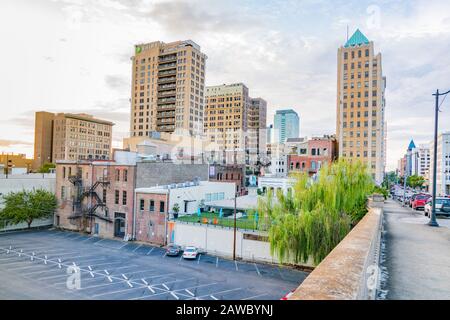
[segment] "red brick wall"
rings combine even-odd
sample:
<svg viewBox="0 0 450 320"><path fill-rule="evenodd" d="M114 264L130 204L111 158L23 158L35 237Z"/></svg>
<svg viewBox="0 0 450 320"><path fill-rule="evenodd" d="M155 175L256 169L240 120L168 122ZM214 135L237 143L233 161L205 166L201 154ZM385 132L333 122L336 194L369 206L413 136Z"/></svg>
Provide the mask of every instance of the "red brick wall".
<svg viewBox="0 0 450 320"><path fill-rule="evenodd" d="M165 221L166 215L168 211L168 195L164 194L155 194L137 193L136 198L136 240L139 241L149 242L160 245L164 245L165 243L166 228ZM160 202L164 200L164 212L160 213ZM150 211L150 200L154 200L154 211ZM141 200L144 200L144 210L140 210L140 206ZM152 225L150 228L150 222Z"/></svg>

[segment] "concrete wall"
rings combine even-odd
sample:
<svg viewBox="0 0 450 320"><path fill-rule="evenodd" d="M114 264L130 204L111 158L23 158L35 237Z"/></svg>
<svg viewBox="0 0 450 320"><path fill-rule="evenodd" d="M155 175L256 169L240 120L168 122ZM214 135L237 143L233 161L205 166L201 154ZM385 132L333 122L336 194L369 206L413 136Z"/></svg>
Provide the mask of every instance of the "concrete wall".
<svg viewBox="0 0 450 320"><path fill-rule="evenodd" d="M233 239L234 233L232 228L228 228L217 226L188 223L176 221L174 231L174 243L181 246L195 246L210 254L228 258L232 258L233 254ZM254 240L246 239L246 235L253 235L268 236L261 232L245 231L238 229L236 233L236 256L241 259L249 261L268 263L279 263L277 257L270 254L270 244L266 241ZM309 262L306 266L312 266Z"/></svg>
<svg viewBox="0 0 450 320"><path fill-rule="evenodd" d="M373 198L369 203L370 208L368 213L334 249L327 256L302 283L293 294L290 299L299 300L366 300L375 298L379 280L379 258L380 242L382 227L382 218L383 214L382 203L379 198ZM370 289L368 284L371 284Z"/></svg>
<svg viewBox="0 0 450 320"><path fill-rule="evenodd" d="M149 187L160 185L166 185L176 183L180 183L193 180L197 177L203 181L208 180L208 164L178 164L166 162L137 162L137 175L136 188Z"/></svg>

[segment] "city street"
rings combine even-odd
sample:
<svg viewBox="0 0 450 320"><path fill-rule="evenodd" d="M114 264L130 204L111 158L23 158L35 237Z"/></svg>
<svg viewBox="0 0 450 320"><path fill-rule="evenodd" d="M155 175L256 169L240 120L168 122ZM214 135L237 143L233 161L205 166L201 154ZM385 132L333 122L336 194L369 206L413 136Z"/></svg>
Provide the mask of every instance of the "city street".
<svg viewBox="0 0 450 320"><path fill-rule="evenodd" d="M0 299L85 299L142 300L220 300L279 299L302 282L307 273L287 268L252 263L236 262L202 254L196 260L188 261L178 257L166 257L164 249L130 242L111 240L70 232L44 230L40 231L20 232L0 235ZM67 279L74 274L67 274L70 267L79 268L81 277L80 288L68 289Z"/></svg>

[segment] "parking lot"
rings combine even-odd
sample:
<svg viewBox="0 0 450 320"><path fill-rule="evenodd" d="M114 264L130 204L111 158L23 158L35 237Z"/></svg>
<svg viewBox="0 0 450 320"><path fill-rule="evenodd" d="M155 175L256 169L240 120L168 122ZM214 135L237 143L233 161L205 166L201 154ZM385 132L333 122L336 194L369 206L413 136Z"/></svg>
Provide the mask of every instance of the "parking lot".
<svg viewBox="0 0 450 320"><path fill-rule="evenodd" d="M308 273L285 267L228 260L201 253L196 260L185 260L180 257L167 257L163 248L117 240L104 239L78 233L53 230L41 230L0 234L0 299L89 299L128 300L225 300L278 299L298 286ZM81 285L77 288L67 284L69 278L74 280L74 274L69 274L67 270L78 271Z"/></svg>

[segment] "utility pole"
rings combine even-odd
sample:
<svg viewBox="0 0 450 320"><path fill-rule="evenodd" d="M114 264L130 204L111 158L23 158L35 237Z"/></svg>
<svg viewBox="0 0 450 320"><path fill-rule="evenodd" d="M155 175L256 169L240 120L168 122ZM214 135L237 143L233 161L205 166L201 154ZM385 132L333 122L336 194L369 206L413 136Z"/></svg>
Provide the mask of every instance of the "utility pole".
<svg viewBox="0 0 450 320"><path fill-rule="evenodd" d="M450 90L444 93L439 93L439 90L437 89L435 94L433 94L435 97L435 124L434 137L433 160L433 174L432 197L432 209L429 224L428 222L428 226L439 227L436 218L436 191L437 185L436 187L437 169L437 154L438 132L438 126L439 104L439 96L444 96L450 93Z"/></svg>
<svg viewBox="0 0 450 320"><path fill-rule="evenodd" d="M233 250L233 260L236 260L236 219L236 202L237 194L235 191L234 204L234 233Z"/></svg>

